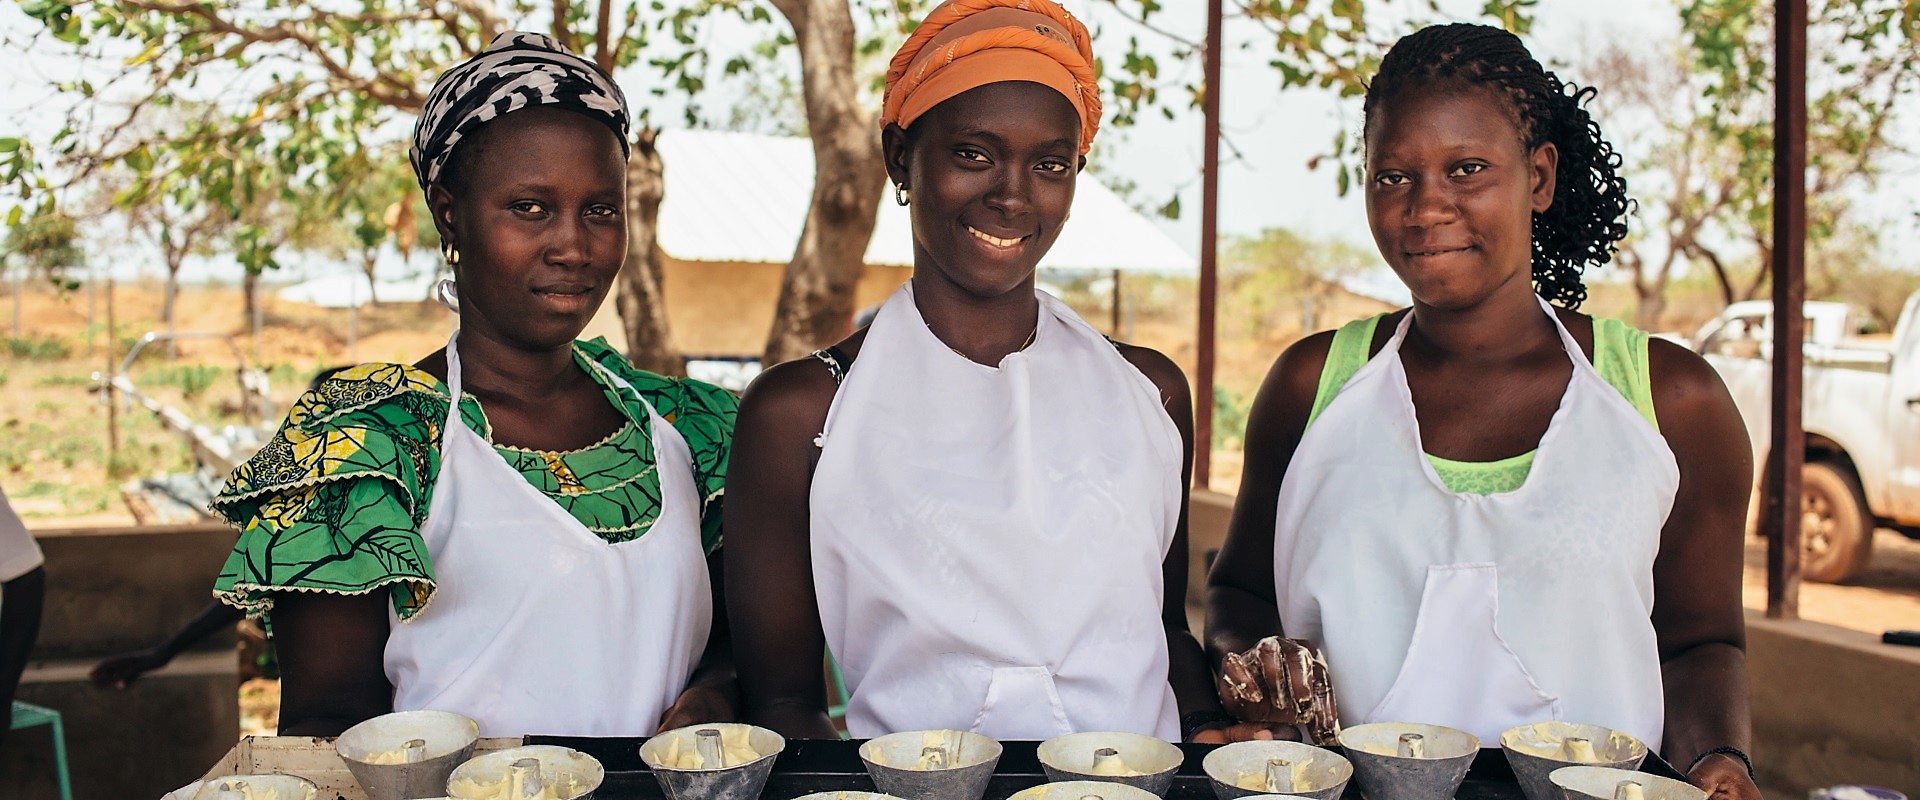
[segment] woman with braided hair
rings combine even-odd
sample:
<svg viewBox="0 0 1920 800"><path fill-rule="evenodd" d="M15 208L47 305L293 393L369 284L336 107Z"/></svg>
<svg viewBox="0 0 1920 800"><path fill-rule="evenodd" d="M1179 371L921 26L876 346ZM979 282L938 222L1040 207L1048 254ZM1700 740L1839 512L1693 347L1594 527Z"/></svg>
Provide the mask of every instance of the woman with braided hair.
<svg viewBox="0 0 1920 800"><path fill-rule="evenodd" d="M1703 788L1731 797L1758 798L1743 752L1749 738L1740 580L1750 464L1743 425L1718 376L1695 354L1617 323L1580 314L1583 268L1607 263L1629 207L1616 155L1582 104L1595 90L1568 86L1538 64L1513 34L1480 25L1445 25L1412 33L1389 51L1365 97L1365 193L1369 222L1382 257L1410 289L1414 306L1303 339L1277 359L1251 411L1244 479L1228 537L1209 581L1208 637L1228 711L1287 733L1303 722L1326 736L1337 723L1424 722L1466 729L1491 747L1508 726L1553 719L1601 724L1642 738Z"/></svg>

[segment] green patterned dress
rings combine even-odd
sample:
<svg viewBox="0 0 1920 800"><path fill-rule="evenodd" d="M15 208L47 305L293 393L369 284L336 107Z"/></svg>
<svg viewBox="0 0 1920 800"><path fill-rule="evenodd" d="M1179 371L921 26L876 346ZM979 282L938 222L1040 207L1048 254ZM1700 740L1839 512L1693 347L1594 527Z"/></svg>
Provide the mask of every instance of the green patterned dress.
<svg viewBox="0 0 1920 800"><path fill-rule="evenodd" d="M387 589L398 617L406 621L428 606L436 586L431 559L420 533L440 468L440 428L448 413L448 386L423 371L401 364L369 363L343 370L300 398L270 443L232 474L210 507L241 531L239 540L217 580L214 592L219 599L263 620L271 611L274 593L290 591L355 594ZM602 340L574 344L574 358L631 421L602 441L571 452L543 452L494 444L495 451L540 491L606 542L619 543L643 537L662 510L651 437L644 406L622 396L590 362L598 362L628 382L684 437L691 451L695 485L702 496L701 535L709 555L720 546L720 508L738 399L728 391L697 381L664 377L636 369ZM469 393L460 400L461 421L491 443L491 427L479 402Z"/></svg>

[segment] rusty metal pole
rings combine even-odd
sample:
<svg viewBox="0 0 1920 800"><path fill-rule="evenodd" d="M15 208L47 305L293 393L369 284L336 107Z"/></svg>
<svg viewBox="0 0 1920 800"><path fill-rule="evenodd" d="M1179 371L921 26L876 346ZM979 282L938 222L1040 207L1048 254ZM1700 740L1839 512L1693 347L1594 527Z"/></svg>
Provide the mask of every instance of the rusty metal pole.
<svg viewBox="0 0 1920 800"><path fill-rule="evenodd" d="M1203 62L1204 84L1203 104L1204 130L1200 260L1195 386L1194 486L1203 489L1210 485L1214 386L1217 275L1218 197L1223 4L1222 0L1208 0L1208 18Z"/></svg>
<svg viewBox="0 0 1920 800"><path fill-rule="evenodd" d="M1806 49L1807 15L1805 0L1780 0L1776 4L1776 40L1773 287L1774 321L1772 407L1765 504L1769 529L1767 617L1783 619L1798 619L1801 578L1802 467L1804 460L1802 417L1804 258L1806 226Z"/></svg>

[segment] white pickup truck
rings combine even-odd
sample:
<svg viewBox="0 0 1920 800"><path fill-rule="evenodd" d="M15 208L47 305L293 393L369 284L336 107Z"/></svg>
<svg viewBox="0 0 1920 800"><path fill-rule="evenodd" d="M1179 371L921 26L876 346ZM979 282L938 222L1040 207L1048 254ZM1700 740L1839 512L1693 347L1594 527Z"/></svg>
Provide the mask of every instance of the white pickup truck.
<svg viewBox="0 0 1920 800"><path fill-rule="evenodd" d="M1802 504L1803 576L1810 581L1843 582L1864 570L1870 560L1873 531L1883 526L1920 539L1920 293L1908 298L1890 339L1853 339L1853 313L1842 303L1808 302L1802 395L1805 460ZM1699 331L1692 344L1720 372L1743 416L1754 447L1756 467L1763 467L1769 443L1771 404L1772 311L1770 302L1734 303Z"/></svg>

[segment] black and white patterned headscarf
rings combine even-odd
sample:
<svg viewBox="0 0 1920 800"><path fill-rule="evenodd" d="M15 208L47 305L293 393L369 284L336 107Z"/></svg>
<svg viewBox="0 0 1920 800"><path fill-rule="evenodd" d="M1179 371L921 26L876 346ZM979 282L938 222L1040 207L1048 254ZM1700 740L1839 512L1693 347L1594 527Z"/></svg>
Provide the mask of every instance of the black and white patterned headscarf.
<svg viewBox="0 0 1920 800"><path fill-rule="evenodd" d="M624 158L628 155L629 114L623 93L597 66L563 49L552 38L538 33L513 31L501 34L481 53L444 73L434 84L415 127L409 159L423 190L437 181L456 145L479 126L511 112L534 106L557 106L588 115L608 125L618 137Z"/></svg>

